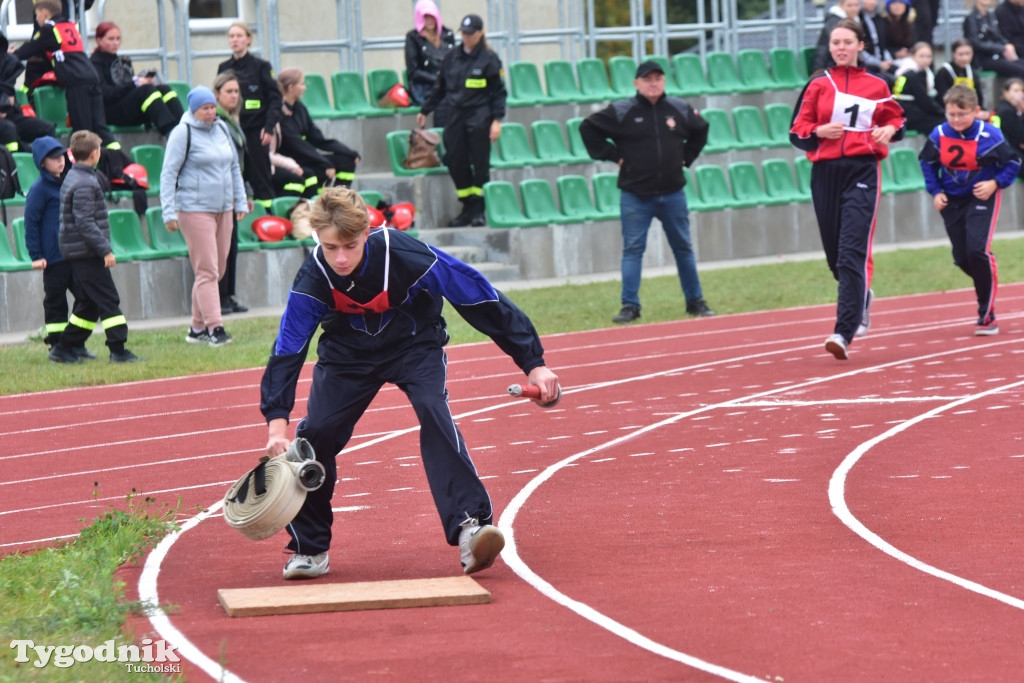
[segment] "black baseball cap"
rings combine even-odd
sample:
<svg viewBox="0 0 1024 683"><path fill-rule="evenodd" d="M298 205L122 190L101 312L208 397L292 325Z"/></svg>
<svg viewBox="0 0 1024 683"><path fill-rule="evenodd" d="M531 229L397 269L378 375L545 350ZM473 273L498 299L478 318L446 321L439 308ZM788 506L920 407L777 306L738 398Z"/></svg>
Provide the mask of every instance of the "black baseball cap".
<svg viewBox="0 0 1024 683"><path fill-rule="evenodd" d="M641 78L655 71L662 73L664 76L664 68L657 62L650 59L639 64L636 73L636 78Z"/></svg>
<svg viewBox="0 0 1024 683"><path fill-rule="evenodd" d="M483 19L479 16L474 14L470 14L465 16L460 25L460 32L467 34L473 34L483 29Z"/></svg>

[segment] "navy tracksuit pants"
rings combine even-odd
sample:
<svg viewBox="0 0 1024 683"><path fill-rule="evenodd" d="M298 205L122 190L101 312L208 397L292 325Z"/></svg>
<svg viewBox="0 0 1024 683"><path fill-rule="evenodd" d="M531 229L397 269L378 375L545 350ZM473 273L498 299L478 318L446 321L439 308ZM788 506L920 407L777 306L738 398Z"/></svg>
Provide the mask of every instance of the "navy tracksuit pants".
<svg viewBox="0 0 1024 683"><path fill-rule="evenodd" d="M287 547L296 553L314 555L330 549L333 518L331 501L337 476L336 457L349 441L356 424L384 383L393 383L407 395L419 420L421 457L431 492L449 544L457 546L461 523L469 517L476 517L482 525L492 520L491 503L448 407L446 384L447 357L442 347L435 343L420 343L398 349L382 358L359 357L354 351L333 355L329 342L322 341L318 350L321 358L315 366L306 415L298 425L296 436L308 439L326 472L325 482L320 489L308 493L302 508L287 529L292 538Z"/></svg>
<svg viewBox="0 0 1024 683"><path fill-rule="evenodd" d="M841 335L849 343L854 337L857 329L862 320L867 291L870 286L872 270L872 249L880 187L880 164L874 156L856 156L815 162L812 167L811 188L813 204L828 265L838 283L837 316L834 332Z"/></svg>
<svg viewBox="0 0 1024 683"><path fill-rule="evenodd" d="M998 280L997 258L991 251L991 244L997 222L1002 190L997 190L988 200L982 201L969 194L961 196L947 195L948 204L941 213L951 244L954 264L972 279L977 295L979 324L986 324L995 319L994 303Z"/></svg>

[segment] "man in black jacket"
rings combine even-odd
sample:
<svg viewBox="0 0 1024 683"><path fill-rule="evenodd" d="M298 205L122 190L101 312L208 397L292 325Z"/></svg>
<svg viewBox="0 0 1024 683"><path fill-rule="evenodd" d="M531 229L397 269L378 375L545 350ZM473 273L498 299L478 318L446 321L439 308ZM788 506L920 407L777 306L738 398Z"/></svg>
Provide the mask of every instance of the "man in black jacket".
<svg viewBox="0 0 1024 683"><path fill-rule="evenodd" d="M665 74L658 62L646 61L639 65L634 83L638 92L634 98L615 102L584 120L580 127L580 133L591 157L617 163L620 168L618 186L621 190L620 208L623 240L621 310L612 320L616 323L628 323L640 318L639 290L641 282L642 259L652 218L658 217L673 252L689 315L708 316L715 314L704 301L691 242L687 206L683 188L685 181L682 167L692 165L707 141L708 125L683 99L665 96Z"/></svg>
<svg viewBox="0 0 1024 683"><path fill-rule="evenodd" d="M1006 0L997 7L994 11L998 24L999 29L1004 37L1013 44L1018 55L1024 54L1024 0Z"/></svg>

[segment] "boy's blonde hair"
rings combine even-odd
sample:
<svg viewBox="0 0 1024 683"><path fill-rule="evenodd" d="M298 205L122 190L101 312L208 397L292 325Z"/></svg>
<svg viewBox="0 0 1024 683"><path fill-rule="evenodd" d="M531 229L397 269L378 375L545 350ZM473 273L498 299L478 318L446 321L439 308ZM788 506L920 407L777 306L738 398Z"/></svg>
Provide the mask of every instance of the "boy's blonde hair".
<svg viewBox="0 0 1024 683"><path fill-rule="evenodd" d="M313 206L309 219L311 229L318 233L322 230L335 229L343 241L353 240L366 231L369 226L369 217L364 199L356 192L344 186L325 189Z"/></svg>
<svg viewBox="0 0 1024 683"><path fill-rule="evenodd" d="M945 105L952 105L960 109L967 110L973 110L979 106L977 93L971 88L964 85L954 85L948 90L943 99Z"/></svg>
<svg viewBox="0 0 1024 683"><path fill-rule="evenodd" d="M101 148L102 142L101 138L96 133L86 130L79 130L72 134L68 148L70 150L76 161L83 162L96 150Z"/></svg>

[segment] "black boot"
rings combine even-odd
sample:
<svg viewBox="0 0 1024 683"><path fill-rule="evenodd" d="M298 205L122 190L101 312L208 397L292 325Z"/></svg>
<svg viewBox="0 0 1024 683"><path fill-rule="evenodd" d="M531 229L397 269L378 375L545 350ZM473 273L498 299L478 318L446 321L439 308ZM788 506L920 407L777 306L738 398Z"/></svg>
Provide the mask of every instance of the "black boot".
<svg viewBox="0 0 1024 683"><path fill-rule="evenodd" d="M463 204L461 212L449 223L449 227L464 227L470 225L473 218L473 206L472 197L461 200Z"/></svg>
<svg viewBox="0 0 1024 683"><path fill-rule="evenodd" d="M469 225L476 227L481 227L487 225L487 220L485 208L485 202L482 196L474 197L474 212Z"/></svg>

